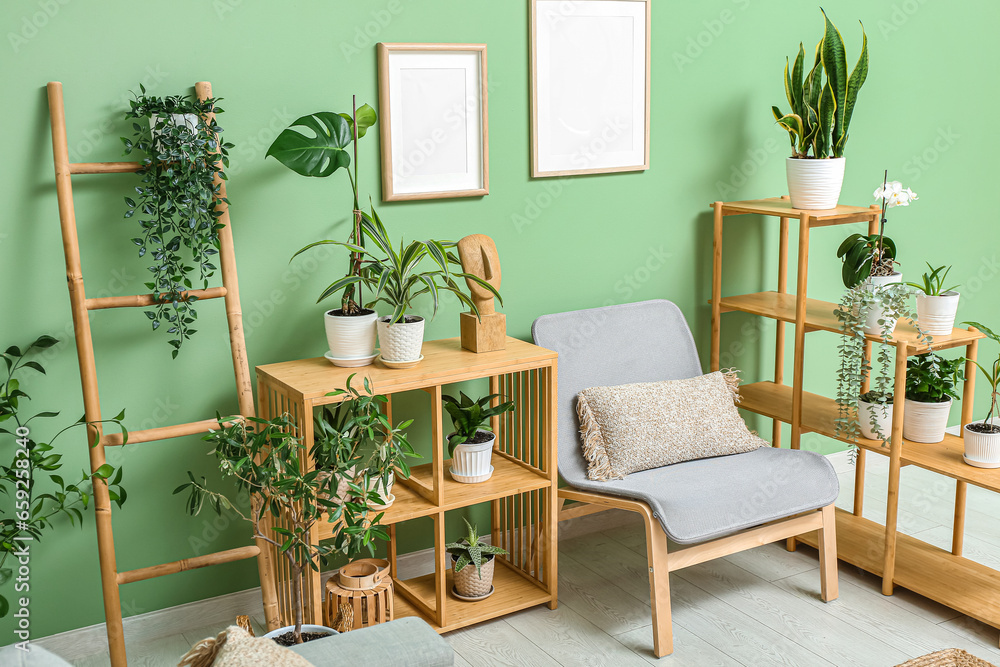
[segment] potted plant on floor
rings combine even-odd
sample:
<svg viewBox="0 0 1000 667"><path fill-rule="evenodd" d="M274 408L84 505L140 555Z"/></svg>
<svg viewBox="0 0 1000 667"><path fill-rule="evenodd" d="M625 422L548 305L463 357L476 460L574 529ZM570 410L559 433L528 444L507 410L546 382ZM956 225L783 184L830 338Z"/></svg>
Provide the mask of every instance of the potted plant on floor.
<svg viewBox="0 0 1000 667"><path fill-rule="evenodd" d="M468 520L463 518L469 532L466 536L455 542L446 545L446 551L452 555L454 594L461 599L470 600L477 600L486 598L494 591L493 580L495 564L495 556L507 554L505 549L487 544L478 536L477 528L469 524Z"/></svg>
<svg viewBox="0 0 1000 667"><path fill-rule="evenodd" d="M786 159L787 179L792 206L798 209L831 209L837 206L845 169L844 149L848 138L848 129L859 92L867 76L869 61L866 35L862 29L863 42L860 56L853 70L848 72L845 46L839 31L823 11L826 33L815 49L814 65L805 72L805 50L802 42L791 70L786 58L784 85L791 111L785 115L777 106L772 107L774 118L789 134L793 155Z"/></svg>
<svg viewBox="0 0 1000 667"><path fill-rule="evenodd" d="M990 408L984 421L965 424L963 435L965 452L964 457L965 462L972 466L984 468L1000 468L1000 426L994 422L1000 412L997 405L1000 400L1000 356L989 369L974 361L987 379L991 390ZM965 322L965 324L976 328L993 341L1000 344L1000 335L984 325L977 322Z"/></svg>
<svg viewBox="0 0 1000 667"><path fill-rule="evenodd" d="M922 274L922 283L906 283L910 286L920 290L916 298L919 327L929 335L951 335L953 331L960 295L955 289L958 284L944 289L943 284L951 268L944 266L934 268L928 263L929 273Z"/></svg>
<svg viewBox="0 0 1000 667"><path fill-rule="evenodd" d="M268 149L265 157L272 156L297 173L308 177L328 177L343 167L347 171L353 196L352 225L347 247L364 247L364 241L361 229L362 212L359 203L359 189L357 143L378 120L374 109L366 103L359 108L354 101L351 113L318 112L298 118L290 127L282 131ZM330 284L319 296L318 303L337 293L341 293L340 308L326 311L324 318L329 351L327 358L337 366L354 367L370 364L375 357L377 313L372 309L361 305L362 297L357 293L361 288L361 252L356 250L350 254L347 274ZM347 147L353 148L353 176L351 169L352 160Z"/></svg>
<svg viewBox="0 0 1000 667"><path fill-rule="evenodd" d="M444 406L452 419L455 431L447 436L448 449L452 462L449 472L454 480L463 483L478 483L488 480L493 472L491 460L496 434L492 432L491 418L514 410L514 404L511 400L492 406L494 399L499 399L499 394L492 394L474 401L461 391L459 400L447 395L443 396Z"/></svg>
<svg viewBox="0 0 1000 667"><path fill-rule="evenodd" d="M956 384L965 378L961 366L963 358L948 360L934 353L928 353L908 359L907 366L905 407L903 425L903 437L909 441L921 443L937 443L943 441L953 400L959 398L955 390Z"/></svg>
<svg viewBox="0 0 1000 667"><path fill-rule="evenodd" d="M215 98L199 101L188 96L152 97L140 85L140 94L131 101L126 117L134 120L147 119L147 123L133 122L133 139L122 137L126 156L136 150L143 155L138 172L140 183L135 189L137 198L125 197L125 218L139 217L141 234L131 240L139 248L138 256L152 256L152 280L145 284L158 302L145 313L154 331L164 324L171 335L172 357L176 358L184 341L193 335L197 314L194 303L198 298L189 294L195 279L205 288L216 269L212 259L218 251L221 207L230 200L218 196L221 187L215 183L216 174L225 180L223 168L229 166L228 151L234 145L220 142L222 128L216 123L215 116L222 111Z"/></svg>

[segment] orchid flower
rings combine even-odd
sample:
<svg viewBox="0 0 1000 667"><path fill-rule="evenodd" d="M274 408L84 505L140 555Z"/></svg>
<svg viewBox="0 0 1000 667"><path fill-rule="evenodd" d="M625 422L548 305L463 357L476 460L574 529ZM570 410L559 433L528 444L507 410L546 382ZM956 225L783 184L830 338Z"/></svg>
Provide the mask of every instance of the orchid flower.
<svg viewBox="0 0 1000 667"><path fill-rule="evenodd" d="M918 195L909 188L903 188L902 184L898 181L888 182L876 189L873 195L875 199L882 199L885 203L887 208L891 208L897 206L908 206L911 201L918 199Z"/></svg>

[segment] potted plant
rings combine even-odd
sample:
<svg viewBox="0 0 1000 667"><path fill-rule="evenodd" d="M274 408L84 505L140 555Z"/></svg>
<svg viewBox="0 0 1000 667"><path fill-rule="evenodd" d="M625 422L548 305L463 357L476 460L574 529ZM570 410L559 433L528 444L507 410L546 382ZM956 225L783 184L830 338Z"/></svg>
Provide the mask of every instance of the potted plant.
<svg viewBox="0 0 1000 667"><path fill-rule="evenodd" d="M861 435L865 438L871 440L879 440L885 443L890 437L893 413L893 395L884 391L868 391L859 396L857 406L857 420Z"/></svg>
<svg viewBox="0 0 1000 667"><path fill-rule="evenodd" d="M998 402L1000 402L1000 356L989 369L974 361L986 377L991 389L990 409L983 421L966 424L963 430L965 452L964 459L970 465L983 468L1000 468L1000 425L993 423L998 414ZM973 326L993 341L1000 344L1000 335L978 322L964 322L964 324Z"/></svg>
<svg viewBox="0 0 1000 667"><path fill-rule="evenodd" d="M142 154L139 171L140 183L135 189L137 197L125 197L125 218L139 217L141 233L130 240L139 248L138 256L152 256L152 280L145 284L157 301L151 310L144 311L154 331L164 324L171 335L172 357L176 358L183 343L197 332L192 327L198 317L193 303L198 299L189 293L196 279L204 289L216 269L213 256L217 254L220 208L230 200L219 196L220 186L215 183L216 175L225 180L223 169L229 165L228 150L234 146L220 141L222 131L214 117L223 110L216 105L218 98L201 101L188 96L148 97L144 87L140 85L140 92L131 102L125 117L134 120L147 119L148 123L132 122L133 139L122 137L126 156L136 150Z"/></svg>
<svg viewBox="0 0 1000 667"><path fill-rule="evenodd" d="M848 73L845 45L839 31L823 12L826 33L815 49L814 66L805 72L805 51L802 42L791 71L786 57L784 85L791 111L785 115L777 106L772 107L774 118L789 134L793 155L786 159L786 174L792 206L798 209L831 209L837 206L845 170L844 148L848 138L848 129L859 92L867 76L869 61L866 35L863 30L862 52L852 72Z"/></svg>
<svg viewBox="0 0 1000 667"><path fill-rule="evenodd" d="M492 417L514 410L514 403L510 401L493 406L492 401L499 398L499 394L492 394L474 401L461 391L459 400L447 395L443 396L444 406L452 419L455 431L447 436L448 449L452 462L449 472L454 480L463 483L476 483L485 481L491 477L493 470L491 463L492 452L496 436L490 425Z"/></svg>
<svg viewBox="0 0 1000 667"><path fill-rule="evenodd" d="M493 579L496 555L503 555L507 553L504 549L487 544L478 536L477 528L469 524L468 520L463 518L469 532L466 536L456 542L445 545L452 558L454 592L457 597L474 600L487 598L493 591Z"/></svg>
<svg viewBox="0 0 1000 667"><path fill-rule="evenodd" d="M903 437L908 440L920 443L937 443L943 440L946 431L952 400L958 398L955 387L958 382L964 379L964 373L961 367L963 359L959 358L951 360L945 359L934 353L929 353L908 359L907 366L905 408L903 424Z"/></svg>
<svg viewBox="0 0 1000 667"><path fill-rule="evenodd" d="M959 285L943 288L944 282L951 268L943 266L934 268L928 263L929 273L922 274L922 283L906 283L910 286L920 290L916 298L918 321L921 329L930 335L951 335L953 331L960 295L955 289Z"/></svg>
<svg viewBox="0 0 1000 667"><path fill-rule="evenodd" d="M354 100L351 113L318 112L298 118L274 140L264 157L272 156L300 175L312 177L328 177L343 167L347 172L353 195L352 226L348 241L350 247L364 247L361 229L362 212L359 205L359 189L357 143L377 121L376 111L367 103L358 108ZM353 250L350 257L347 274L330 284L317 299L317 303L341 291L340 308L326 311L324 317L329 352L327 356L335 365L349 367L363 366L373 362L375 355L377 314L373 309L360 305L361 297L354 299L361 286L361 253ZM353 151L353 176L351 170L351 155L348 151L349 145Z"/></svg>

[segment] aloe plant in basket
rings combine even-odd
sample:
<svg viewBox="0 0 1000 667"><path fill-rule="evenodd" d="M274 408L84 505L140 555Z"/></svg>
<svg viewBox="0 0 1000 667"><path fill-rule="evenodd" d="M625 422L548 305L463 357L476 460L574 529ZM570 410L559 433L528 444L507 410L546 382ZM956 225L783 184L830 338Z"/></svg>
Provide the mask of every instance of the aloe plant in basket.
<svg viewBox="0 0 1000 667"><path fill-rule="evenodd" d="M495 564L495 556L508 554L505 549L485 543L478 534L477 528L463 518L469 533L456 542L447 544L446 549L452 556L455 592L461 597L470 598L484 598L492 593Z"/></svg>
<svg viewBox="0 0 1000 667"><path fill-rule="evenodd" d="M983 468L1000 468L1000 424L994 423L1000 413L1000 355L992 364L987 366L974 362L984 375L989 383L991 394L989 411L983 421L966 424L963 430L963 435L965 450L964 458L967 464ZM1000 335L981 323L971 321L963 323L974 327L983 333L992 341L1000 345Z"/></svg>
<svg viewBox="0 0 1000 667"><path fill-rule="evenodd" d="M492 474L491 458L496 435L492 431L491 422L492 418L514 410L514 403L509 401L492 405L493 400L499 398L499 394L491 394L474 401L463 392L460 392L460 400L448 395L443 396L444 406L452 419L455 431L447 436L449 455L452 459L452 466L449 472L456 481L464 483L476 483L486 481Z"/></svg>

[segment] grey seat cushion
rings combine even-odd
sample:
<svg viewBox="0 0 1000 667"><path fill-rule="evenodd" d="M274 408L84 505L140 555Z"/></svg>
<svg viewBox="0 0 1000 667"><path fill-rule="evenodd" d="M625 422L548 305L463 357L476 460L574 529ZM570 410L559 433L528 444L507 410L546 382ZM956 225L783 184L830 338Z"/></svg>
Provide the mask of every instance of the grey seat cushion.
<svg viewBox="0 0 1000 667"><path fill-rule="evenodd" d="M454 653L450 645L442 638L423 620L415 617L406 617L389 622L312 641L290 648L317 667L329 667L347 665L376 665L380 667L449 667L454 664Z"/></svg>
<svg viewBox="0 0 1000 667"><path fill-rule="evenodd" d="M582 455L575 404L577 394L587 387L690 378L703 373L693 338L681 311L670 301L656 300L541 316L532 325L534 343L558 352L558 466L561 477L571 486L583 490L606 493L645 501L653 508L670 539L683 544L707 541L770 521L828 505L836 499L840 488L833 466L823 457L807 451L765 448L748 453L681 463L630 475L624 480L596 483L587 479L586 461Z"/></svg>

